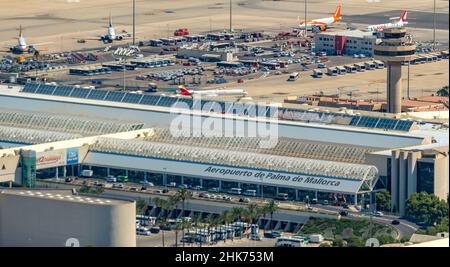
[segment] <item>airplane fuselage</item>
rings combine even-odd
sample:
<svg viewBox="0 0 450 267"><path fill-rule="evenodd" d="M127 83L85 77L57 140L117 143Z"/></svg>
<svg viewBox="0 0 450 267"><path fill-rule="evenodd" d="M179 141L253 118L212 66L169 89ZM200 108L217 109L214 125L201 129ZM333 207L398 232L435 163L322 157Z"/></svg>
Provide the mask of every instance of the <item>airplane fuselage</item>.
<svg viewBox="0 0 450 267"><path fill-rule="evenodd" d="M190 94L195 95L200 95L205 96L212 95L216 96L223 95L235 95L240 96L247 95L247 93L245 90L239 89L230 89L228 90L204 90L198 91L188 90Z"/></svg>
<svg viewBox="0 0 450 267"><path fill-rule="evenodd" d="M399 21L401 22L392 23L380 24L376 25L372 25L368 27L367 28L368 31L375 31L373 32L381 31L385 29L400 28L401 28L407 25L409 23L407 22Z"/></svg>

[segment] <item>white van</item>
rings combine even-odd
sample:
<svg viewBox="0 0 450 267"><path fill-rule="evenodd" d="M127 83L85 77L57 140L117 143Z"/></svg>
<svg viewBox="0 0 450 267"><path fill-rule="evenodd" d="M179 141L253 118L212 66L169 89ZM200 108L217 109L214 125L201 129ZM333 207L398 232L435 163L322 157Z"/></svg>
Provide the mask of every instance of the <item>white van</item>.
<svg viewBox="0 0 450 267"><path fill-rule="evenodd" d="M257 194L256 190L245 190L243 194L243 195L247 196L256 197L256 192Z"/></svg>
<svg viewBox="0 0 450 267"><path fill-rule="evenodd" d="M296 81L299 77L299 73L297 72L293 72L295 73L291 73L289 77L288 81Z"/></svg>
<svg viewBox="0 0 450 267"><path fill-rule="evenodd" d="M115 183L117 182L117 178L111 175L110 175L106 177L106 182L109 183Z"/></svg>
<svg viewBox="0 0 450 267"><path fill-rule="evenodd" d="M242 189L240 188L232 188L229 190L229 194L240 195L242 194Z"/></svg>

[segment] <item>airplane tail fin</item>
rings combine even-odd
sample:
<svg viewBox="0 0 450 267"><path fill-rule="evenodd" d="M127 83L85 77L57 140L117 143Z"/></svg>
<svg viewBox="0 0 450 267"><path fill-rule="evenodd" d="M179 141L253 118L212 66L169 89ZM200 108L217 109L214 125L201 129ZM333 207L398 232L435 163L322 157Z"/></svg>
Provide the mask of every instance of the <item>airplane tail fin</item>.
<svg viewBox="0 0 450 267"><path fill-rule="evenodd" d="M338 7L337 7L333 16L333 17L335 21L339 21L341 18L341 3L339 3Z"/></svg>
<svg viewBox="0 0 450 267"><path fill-rule="evenodd" d="M110 12L109 21L109 27L113 27L112 20L112 16Z"/></svg>
<svg viewBox="0 0 450 267"><path fill-rule="evenodd" d="M178 87L182 95L187 96L192 96L192 94L183 86L182 85L178 86Z"/></svg>
<svg viewBox="0 0 450 267"><path fill-rule="evenodd" d="M406 10L405 10L402 15L401 17L401 21L404 22L406 21L408 11Z"/></svg>
<svg viewBox="0 0 450 267"><path fill-rule="evenodd" d="M22 37L22 25L20 25L19 30L19 37Z"/></svg>

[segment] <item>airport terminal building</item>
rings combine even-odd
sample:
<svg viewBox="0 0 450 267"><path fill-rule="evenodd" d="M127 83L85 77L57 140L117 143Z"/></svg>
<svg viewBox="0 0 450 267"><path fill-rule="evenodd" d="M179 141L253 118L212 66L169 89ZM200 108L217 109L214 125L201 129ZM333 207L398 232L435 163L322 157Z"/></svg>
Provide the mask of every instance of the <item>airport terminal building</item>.
<svg viewBox="0 0 450 267"><path fill-rule="evenodd" d="M371 192L384 188L391 192L395 210L404 213L405 200L414 192L426 191L445 199L448 193L448 124L417 122L411 119L400 119L385 114L367 115L286 108L279 108L250 104L234 104L201 100L105 91L65 86L29 83L23 87L0 87L0 182L12 182L32 187L37 179L78 175L85 169L93 170L94 176L127 175L131 181L148 180L156 185L179 184L197 185L207 188L217 187L224 191L234 188L253 189L265 197L273 197L285 192L292 199L303 200L307 197L331 200L341 195L349 202L361 205L368 203ZM276 139L260 135L249 137L250 130L271 129L276 129ZM190 131L178 130L174 136L173 127L176 121L181 125L188 122ZM213 135L196 134L196 127L212 129Z"/></svg>

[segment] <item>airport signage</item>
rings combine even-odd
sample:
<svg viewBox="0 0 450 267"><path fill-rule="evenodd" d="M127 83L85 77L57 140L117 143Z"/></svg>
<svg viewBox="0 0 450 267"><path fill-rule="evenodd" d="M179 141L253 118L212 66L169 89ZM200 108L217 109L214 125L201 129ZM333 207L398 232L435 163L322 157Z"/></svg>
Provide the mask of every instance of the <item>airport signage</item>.
<svg viewBox="0 0 450 267"><path fill-rule="evenodd" d="M292 187L312 189L317 190L334 191L357 192L362 182L361 180L335 179L336 178L314 176L290 174L266 171L258 171L241 169L222 167L208 166L203 169L204 176L210 176L212 175L229 179L251 181L257 183L267 184Z"/></svg>
<svg viewBox="0 0 450 267"><path fill-rule="evenodd" d="M78 148L70 148L66 150L66 165L75 165L79 163L79 153Z"/></svg>
<svg viewBox="0 0 450 267"><path fill-rule="evenodd" d="M36 155L36 168L39 169L51 168L53 167L64 166L66 163L66 152L65 148L60 150L54 150L42 152L37 152Z"/></svg>
<svg viewBox="0 0 450 267"><path fill-rule="evenodd" d="M181 176L198 177L209 179L257 184L263 184L269 186L274 186L292 188L304 190L312 190L345 193L351 194L358 192L363 182L363 179L342 179L323 176L316 176L290 173L278 171L270 171L245 168L238 168L232 167L171 160L121 156L93 152L89 152L83 162L85 164L109 167L129 169L144 170L149 172L164 173Z"/></svg>

